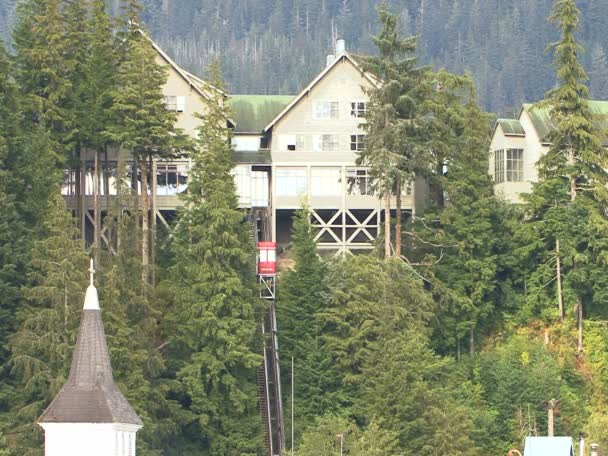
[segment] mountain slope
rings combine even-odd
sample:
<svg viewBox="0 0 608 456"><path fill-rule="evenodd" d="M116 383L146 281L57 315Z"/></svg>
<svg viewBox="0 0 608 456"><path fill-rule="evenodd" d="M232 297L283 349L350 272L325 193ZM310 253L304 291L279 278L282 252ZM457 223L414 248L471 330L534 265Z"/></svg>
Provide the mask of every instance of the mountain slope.
<svg viewBox="0 0 608 456"><path fill-rule="evenodd" d="M375 7L377 2L370 0L192 0L146 0L144 18L153 36L181 65L200 75L214 58L221 58L229 89L234 93L293 94L303 87L323 66L334 39L339 36L346 39L348 49L353 52L374 52L370 37L377 29ZM557 33L546 20L551 7L551 0L392 0L393 11L400 12L405 33L418 35L421 62L457 72L471 71L476 81L480 98L486 109L503 113L518 107L522 101L539 99L554 83L554 74L550 66L552 57L544 51L548 44L556 39ZM608 78L606 54L608 50L608 35L603 32L608 24L608 2L604 0L579 0L583 21L579 38L586 50L582 58L591 77L592 95L597 98L608 98ZM6 37L12 20L15 0L0 0L0 32ZM118 0L111 0L110 8L116 12Z"/></svg>

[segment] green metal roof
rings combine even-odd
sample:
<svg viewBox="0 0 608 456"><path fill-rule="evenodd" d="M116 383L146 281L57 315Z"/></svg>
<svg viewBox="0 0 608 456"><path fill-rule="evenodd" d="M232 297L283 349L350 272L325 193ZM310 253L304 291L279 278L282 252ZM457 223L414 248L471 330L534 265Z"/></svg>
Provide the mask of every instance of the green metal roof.
<svg viewBox="0 0 608 456"><path fill-rule="evenodd" d="M526 103L521 108L528 113L541 141L546 141L548 136L551 131L551 121L548 107L540 107L534 104ZM608 127L608 101L603 101L589 100L589 106L594 115L604 117L598 124L598 128L604 129Z"/></svg>
<svg viewBox="0 0 608 456"><path fill-rule="evenodd" d="M240 133L261 133L265 126L271 121L293 100L294 96L290 95L233 95L229 97L228 104L233 111L236 124L235 132Z"/></svg>
<svg viewBox="0 0 608 456"><path fill-rule="evenodd" d="M525 131L522 126L519 120L513 119L497 119L497 124L499 124L502 130L505 135L518 135L525 136Z"/></svg>
<svg viewBox="0 0 608 456"><path fill-rule="evenodd" d="M233 162L239 164L257 164L262 165L267 164L271 164L271 158L269 150L261 150L259 151L237 151L233 152Z"/></svg>

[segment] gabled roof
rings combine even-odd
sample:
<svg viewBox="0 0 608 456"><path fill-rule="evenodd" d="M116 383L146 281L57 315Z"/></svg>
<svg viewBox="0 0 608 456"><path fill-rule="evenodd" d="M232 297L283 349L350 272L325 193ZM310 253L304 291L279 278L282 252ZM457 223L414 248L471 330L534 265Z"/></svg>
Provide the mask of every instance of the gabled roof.
<svg viewBox="0 0 608 456"><path fill-rule="evenodd" d="M497 119L496 126L500 125L503 132L506 136L525 136L525 131L519 120L515 119Z"/></svg>
<svg viewBox="0 0 608 456"><path fill-rule="evenodd" d="M202 97L209 100L209 97L196 82L200 83L202 80L195 77L183 69L172 59L166 53L163 49L142 30L138 29L139 33L148 40L156 51L169 65L174 70ZM198 79L197 82L194 78Z"/></svg>
<svg viewBox="0 0 608 456"><path fill-rule="evenodd" d="M233 95L228 98L228 103L234 114L236 125L235 131L239 133L255 133L260 134L266 125L282 111L293 99L294 95Z"/></svg>
<svg viewBox="0 0 608 456"><path fill-rule="evenodd" d="M306 95L340 62L347 61L351 63L372 85L377 86L377 82L370 74L366 73L352 57L349 53L343 52L337 56L333 62L325 67L321 73L305 88L264 128L264 132L268 131L284 116Z"/></svg>
<svg viewBox="0 0 608 456"><path fill-rule="evenodd" d="M550 114L550 109L545 106L539 107L537 104L525 103L522 106L519 116L521 119L521 114L525 111L528 115L541 141L544 142L548 141L547 137L554 128ZM608 101L589 100L589 106L593 114L604 118L599 123L598 127L604 129L608 126L608 122L606 116L608 116Z"/></svg>
<svg viewBox="0 0 608 456"><path fill-rule="evenodd" d="M39 419L39 423L118 423L142 426L143 423L114 382L110 358L105 336L102 319L95 287L91 284L87 290L77 342L73 355L69 379Z"/></svg>
<svg viewBox="0 0 608 456"><path fill-rule="evenodd" d="M527 437L525 441L524 456L573 456L573 442L571 437Z"/></svg>
<svg viewBox="0 0 608 456"><path fill-rule="evenodd" d="M218 92L225 97L227 96L226 92L217 88L211 84L196 76L182 68L153 40L142 30L138 28L138 32L149 41L158 54L168 63L170 67L176 71L195 91L198 94L203 98L208 100L210 97L204 90L209 90ZM235 127L236 125L234 121L230 118L228 119L229 126Z"/></svg>

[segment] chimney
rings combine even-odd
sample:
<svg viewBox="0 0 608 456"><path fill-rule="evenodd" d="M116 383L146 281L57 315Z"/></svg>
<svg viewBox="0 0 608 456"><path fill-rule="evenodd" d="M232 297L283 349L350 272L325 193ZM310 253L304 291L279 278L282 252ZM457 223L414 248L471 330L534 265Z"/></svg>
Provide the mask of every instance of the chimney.
<svg viewBox="0 0 608 456"><path fill-rule="evenodd" d="M331 54L327 56L326 65L327 66L329 66L335 61L336 57L335 55Z"/></svg>
<svg viewBox="0 0 608 456"><path fill-rule="evenodd" d="M345 52L346 50L346 44L344 39L337 39L336 42L335 48L336 55L339 55Z"/></svg>
<svg viewBox="0 0 608 456"><path fill-rule="evenodd" d="M595 443L594 443L590 445L591 449L591 456L599 456L599 451L598 453L599 447L599 445Z"/></svg>

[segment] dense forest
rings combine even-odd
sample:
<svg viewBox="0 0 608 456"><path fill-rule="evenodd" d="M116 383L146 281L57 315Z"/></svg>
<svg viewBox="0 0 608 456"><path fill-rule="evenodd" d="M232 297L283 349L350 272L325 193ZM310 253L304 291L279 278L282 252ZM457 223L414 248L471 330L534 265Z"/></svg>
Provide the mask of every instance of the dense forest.
<svg viewBox="0 0 608 456"><path fill-rule="evenodd" d="M221 57L228 88L232 93L271 94L296 94L322 67L337 35L346 38L348 50L357 53L375 52L370 37L380 27L373 10L378 2L373 0L232 0L219 2L214 0L145 0L144 18L154 38L178 63L196 74L200 74L214 58ZM546 46L558 37L546 19L551 7L551 0L474 0L464 1L442 0L390 0L393 10L400 14L404 35L415 34L419 37L420 62L457 73L470 72L475 80L482 106L488 111L507 114L518 108L523 101L537 101L556 83ZM586 50L581 59L590 77L592 98L608 99L608 76L604 70L607 62L608 40L605 31L605 18L608 14L608 4L603 0L586 0L578 2L583 14L579 39ZM10 27L14 22L15 0L0 0L0 35L8 40ZM111 0L111 10L118 15L118 0Z"/></svg>
<svg viewBox="0 0 608 456"><path fill-rule="evenodd" d="M308 208L304 205L295 217L292 240L293 264L279 273L277 312L286 418L294 415L294 438L286 443L299 456L338 456L342 451L350 456L445 455L455 456L502 455L521 446L525 436L547 434L547 401L560 400L555 419L555 435L578 436L581 431L608 450L608 284L605 273L608 261L608 165L596 119L585 101L590 96L577 45L579 16L584 34L599 33L584 18L608 16L580 15L574 0L557 0L545 11L525 3L515 21L514 3L491 11L481 1L464 16L455 1L440 20L428 1L404 12L399 5L372 12L368 2L328 2L309 10L278 1L270 9L255 2L230 10L231 2L203 4L197 11L173 11L169 2L142 10L135 0L109 4L104 0L22 0L15 16L10 52L0 45L0 445L0 456L42 456L42 431L35 422L67 379L83 302L89 256L96 258L96 277L115 380L145 424L138 436L138 453L143 456L227 456L264 454L264 433L259 413L257 377L263 343L259 327L266 305L258 296L251 226L237 204L223 87L222 68L238 89L258 91L257 83L279 81L272 65L261 66L240 82L231 56L206 64L228 42L241 51L250 36L195 40L206 50L197 64L210 80L208 100L196 139L174 129L175 113L166 109L162 88L167 76L140 26L142 14L155 31L171 16L181 31L212 20L213 26L242 30L238 24L273 22L254 47L274 41L273 53L243 52L244 59L270 57L296 64L284 51L309 35L318 47L301 45L311 55L328 48L331 32L323 40L312 31L331 28L370 53L357 57L362 67L386 83L370 91L366 123L366 146L357 157L360 164L369 168L377 196L385 202L397 195L397 210L384 218L384 229L372 254L319 257ZM474 78L460 74L473 52L494 44L474 33L480 26L493 30L504 44L507 35L521 37L521 46L551 46L555 70L542 66L517 78L504 74L502 84L520 84L524 95L543 73L554 89L535 88L557 123L548 153L538 162L540 180L523 204L511 206L495 195L487 171L491 116L479 107ZM99 155L109 148L120 152L117 172L127 175L125 156L132 157L145 183L150 160L187 155L192 163L185 198L169 237L155 236L146 191L138 196L136 179L118 179L117 197L103 219L110 248L85 244L61 193L65 169L78 165L83 149ZM461 47L463 59L454 73L420 65L430 54L427 30L440 27L465 33L463 40L445 39ZM414 176L424 176L430 189L426 212L410 218L401 212L398 195ZM516 45L501 48L506 63L507 56L539 63ZM259 90L291 92L308 76L302 77ZM523 23L539 21L547 33L532 39ZM580 4L586 14L601 5L590 1ZM369 24L349 36L347 24ZM226 10L239 19L233 24L223 15ZM422 29L418 42L408 34ZM478 28L467 25L474 15Z"/></svg>

